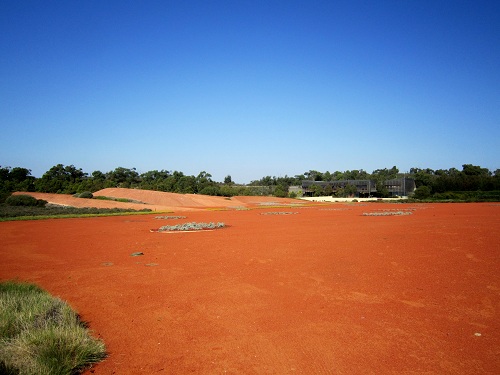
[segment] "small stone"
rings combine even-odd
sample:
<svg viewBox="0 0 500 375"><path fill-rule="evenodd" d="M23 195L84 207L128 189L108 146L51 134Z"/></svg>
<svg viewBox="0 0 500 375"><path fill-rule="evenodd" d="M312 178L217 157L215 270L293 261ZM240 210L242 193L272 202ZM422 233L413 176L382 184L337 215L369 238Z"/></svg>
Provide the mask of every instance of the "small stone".
<svg viewBox="0 0 500 375"><path fill-rule="evenodd" d="M130 255L135 257L136 256L141 256L145 254L142 252L135 252Z"/></svg>
<svg viewBox="0 0 500 375"><path fill-rule="evenodd" d="M482 336L481 333L477 332L474 334L477 338L478 337Z"/></svg>

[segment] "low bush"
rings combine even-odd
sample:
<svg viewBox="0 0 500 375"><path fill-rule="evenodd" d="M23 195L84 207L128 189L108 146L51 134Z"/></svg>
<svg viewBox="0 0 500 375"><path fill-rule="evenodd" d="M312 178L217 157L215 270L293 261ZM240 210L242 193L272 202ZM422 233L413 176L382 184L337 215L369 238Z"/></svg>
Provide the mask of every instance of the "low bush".
<svg viewBox="0 0 500 375"><path fill-rule="evenodd" d="M289 215L298 214L298 212L290 212L279 211L275 212L266 212L260 214L262 215Z"/></svg>
<svg viewBox="0 0 500 375"><path fill-rule="evenodd" d="M413 213L410 211L386 211L382 212L377 212L363 213L362 216L401 216L410 215Z"/></svg>
<svg viewBox="0 0 500 375"><path fill-rule="evenodd" d="M421 187L416 188L414 192L413 193L413 198L416 199L421 200L429 198L431 195L431 189L427 186L419 186Z"/></svg>
<svg viewBox="0 0 500 375"><path fill-rule="evenodd" d="M151 212L151 209L134 210L132 209L106 208L79 208L62 206L46 205L45 207L33 206L9 206L5 204L0 204L0 221L11 220L15 218L20 218L25 219L41 217L63 217L85 215L83 216L98 215L111 215L132 213Z"/></svg>
<svg viewBox="0 0 500 375"><path fill-rule="evenodd" d="M435 193L430 199L437 200L441 200L464 201L468 202L485 201L500 201L500 191L457 191L453 192Z"/></svg>
<svg viewBox="0 0 500 375"><path fill-rule="evenodd" d="M200 191L199 194L204 195L217 196L221 195L221 191L220 191L219 187L215 186L207 186Z"/></svg>
<svg viewBox="0 0 500 375"><path fill-rule="evenodd" d="M185 216L156 216L155 219L184 219L187 217Z"/></svg>
<svg viewBox="0 0 500 375"><path fill-rule="evenodd" d="M10 206L22 206L33 207L37 206L40 207L44 207L47 203L47 201L39 199L33 198L35 197L25 194L20 194L18 195L12 195L8 197L5 201L6 204Z"/></svg>
<svg viewBox="0 0 500 375"><path fill-rule="evenodd" d="M89 191L84 191L86 192L83 192L79 194L78 195L79 198L91 199L93 198L93 194Z"/></svg>
<svg viewBox="0 0 500 375"><path fill-rule="evenodd" d="M7 190L0 187L0 203L4 203L9 196L11 196L11 192Z"/></svg>
<svg viewBox="0 0 500 375"><path fill-rule="evenodd" d="M5 374L75 374L92 364L103 360L106 356L104 343L90 335L85 323L80 320L78 315L63 301L52 296L35 285L9 281L0 283L0 373Z"/></svg>
<svg viewBox="0 0 500 375"><path fill-rule="evenodd" d="M224 228L225 224L221 222L215 223L212 222L208 223L199 222L201 223L193 222L181 224L170 226L163 226L158 229L159 232L168 231L195 231L211 229L217 229Z"/></svg>

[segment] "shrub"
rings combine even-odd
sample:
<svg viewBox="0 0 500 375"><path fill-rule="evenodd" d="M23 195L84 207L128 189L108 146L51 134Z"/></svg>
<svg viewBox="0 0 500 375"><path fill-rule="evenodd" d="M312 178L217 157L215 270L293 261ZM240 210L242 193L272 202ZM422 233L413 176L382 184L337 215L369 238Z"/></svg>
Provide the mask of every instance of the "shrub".
<svg viewBox="0 0 500 375"><path fill-rule="evenodd" d="M7 190L3 189L0 189L0 203L4 203L9 196L11 196L11 192Z"/></svg>
<svg viewBox="0 0 500 375"><path fill-rule="evenodd" d="M427 186L423 185L415 189L413 196L414 199L426 199L430 197L431 193L431 189Z"/></svg>
<svg viewBox="0 0 500 375"><path fill-rule="evenodd" d="M33 197L29 195L23 194L19 194L21 195L12 195L7 198L5 202L9 205L12 206L33 206L44 207L48 202L44 200L40 200Z"/></svg>
<svg viewBox="0 0 500 375"><path fill-rule="evenodd" d="M409 211L387 211L385 212L372 212L368 213L366 212L361 215L365 216L401 216L410 215L413 213Z"/></svg>
<svg viewBox="0 0 500 375"><path fill-rule="evenodd" d="M85 191L81 193L77 196L80 198L92 199L93 198L93 194L89 191Z"/></svg>
<svg viewBox="0 0 500 375"><path fill-rule="evenodd" d="M199 190L199 194L204 195L217 196L221 195L220 189L216 186L206 186L208 187L204 187L200 192Z"/></svg>
<svg viewBox="0 0 500 375"><path fill-rule="evenodd" d="M275 212L266 212L260 214L262 215L289 215L298 214L298 212L288 212L279 211Z"/></svg>
<svg viewBox="0 0 500 375"><path fill-rule="evenodd" d="M163 226L158 229L159 232L168 231L195 231L211 229L215 229L224 228L225 224L220 222L216 223L211 222L209 223L204 223L190 222L188 223L180 224L172 226Z"/></svg>
<svg viewBox="0 0 500 375"><path fill-rule="evenodd" d="M187 217L185 216L156 216L155 219L184 219Z"/></svg>

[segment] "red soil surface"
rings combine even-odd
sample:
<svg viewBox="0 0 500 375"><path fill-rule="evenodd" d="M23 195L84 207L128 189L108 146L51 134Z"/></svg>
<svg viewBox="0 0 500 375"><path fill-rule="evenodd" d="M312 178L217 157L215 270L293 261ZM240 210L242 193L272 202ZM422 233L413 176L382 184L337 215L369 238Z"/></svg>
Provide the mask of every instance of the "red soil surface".
<svg viewBox="0 0 500 375"><path fill-rule="evenodd" d="M109 358L86 372L97 374L223 374L473 374L500 374L500 204L343 204L337 203L303 208L263 208L244 211L230 210L202 210L183 212L187 219L165 220L155 219L155 215L49 220L0 223L0 280L16 279L34 282L70 303L90 325L95 335L103 339L109 352ZM208 232L167 234L149 232L153 228L186 221L225 222L229 227ZM362 216L363 212L414 208L412 216ZM293 215L261 215L273 211L298 212ZM144 256L132 257L133 252L143 252Z"/></svg>

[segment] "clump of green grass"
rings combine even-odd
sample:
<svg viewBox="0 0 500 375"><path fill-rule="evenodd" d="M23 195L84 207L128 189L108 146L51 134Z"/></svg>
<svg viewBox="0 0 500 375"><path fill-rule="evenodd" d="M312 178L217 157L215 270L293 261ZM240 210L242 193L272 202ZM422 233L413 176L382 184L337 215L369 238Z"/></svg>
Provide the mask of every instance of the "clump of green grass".
<svg viewBox="0 0 500 375"><path fill-rule="evenodd" d="M0 283L0 374L23 374L32 375L66 374L70 375L78 373L87 367L104 359L106 355L104 343L90 335L85 323L80 320L78 315L61 299L53 297L48 293L35 285L31 284L9 281Z"/></svg>

